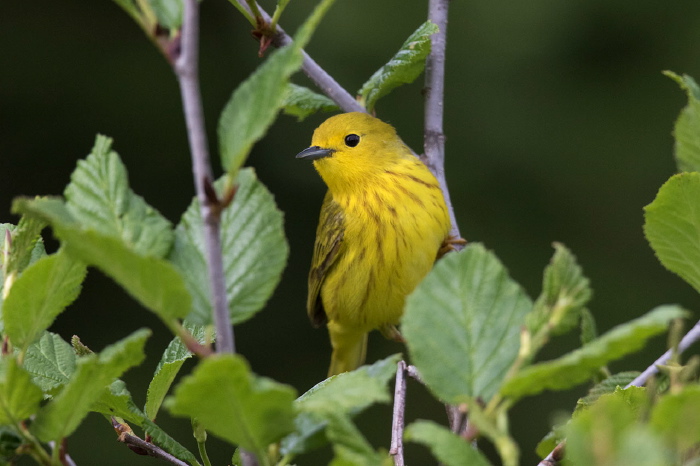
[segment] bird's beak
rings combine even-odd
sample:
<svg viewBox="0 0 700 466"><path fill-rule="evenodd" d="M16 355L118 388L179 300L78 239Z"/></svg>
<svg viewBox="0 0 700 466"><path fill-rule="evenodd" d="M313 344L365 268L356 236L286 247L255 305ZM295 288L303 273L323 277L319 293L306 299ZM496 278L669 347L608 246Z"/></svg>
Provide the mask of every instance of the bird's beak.
<svg viewBox="0 0 700 466"><path fill-rule="evenodd" d="M296 159L315 160L331 156L335 150L331 149L325 149L318 146L312 146L306 149L305 149L296 155Z"/></svg>

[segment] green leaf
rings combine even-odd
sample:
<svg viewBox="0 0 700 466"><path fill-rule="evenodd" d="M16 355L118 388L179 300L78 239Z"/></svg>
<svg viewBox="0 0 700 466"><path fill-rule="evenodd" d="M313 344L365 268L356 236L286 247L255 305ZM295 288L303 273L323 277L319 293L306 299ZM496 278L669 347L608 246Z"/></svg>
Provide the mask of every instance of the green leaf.
<svg viewBox="0 0 700 466"><path fill-rule="evenodd" d="M146 416L150 419L155 419L162 403L170 387L181 367L187 359L191 358L193 354L188 350L179 337L175 337L165 350L155 370L154 376L149 384L146 402L144 408ZM188 329L200 343L204 343L205 337L205 327L188 326Z"/></svg>
<svg viewBox="0 0 700 466"><path fill-rule="evenodd" d="M420 443L429 448L437 460L442 464L449 466L460 466L464 465L477 466L488 466L490 464L480 452L466 441L452 432L448 429L431 421L419 420L406 427L404 434L404 438L408 441Z"/></svg>
<svg viewBox="0 0 700 466"><path fill-rule="evenodd" d="M658 436L654 435L648 427L639 423L640 418L644 412L648 397L643 388L631 387L625 390L618 390L614 393L601 396L598 402L574 418L567 427L566 458L571 464L605 466L617 466L623 464L653 466L673 464L667 456Z"/></svg>
<svg viewBox="0 0 700 466"><path fill-rule="evenodd" d="M165 405L173 415L194 417L210 432L255 454L259 460L263 457L269 444L277 441L293 430L295 392L293 388L253 374L244 359L237 355L227 354L209 357L201 362L191 375L184 378L176 388L174 395L165 400Z"/></svg>
<svg viewBox="0 0 700 466"><path fill-rule="evenodd" d="M654 201L645 208L645 221L644 230L646 237L660 262L669 270L678 275L700 292L700 173L692 172L679 174L672 177L661 187Z"/></svg>
<svg viewBox="0 0 700 466"><path fill-rule="evenodd" d="M306 46L319 22L334 0L323 0L300 28L291 44L274 51L264 63L245 81L235 90L222 112L218 126L219 149L224 169L230 176L234 176L247 157L254 143L261 139L274 120L279 110L284 104L287 93L287 86L290 76L298 70L303 62L302 49Z"/></svg>
<svg viewBox="0 0 700 466"><path fill-rule="evenodd" d="M101 395L97 400L90 408L90 411L100 413L109 419L113 416L121 418L142 427L145 418L144 414L135 404L130 393L125 384L122 380L117 379L104 389Z"/></svg>
<svg viewBox="0 0 700 466"><path fill-rule="evenodd" d="M75 371L76 365L76 356L71 345L64 340L57 334L49 332L44 332L40 339L28 347L25 357L23 367L31 374L33 382L40 387L46 393L51 393L68 383Z"/></svg>
<svg viewBox="0 0 700 466"><path fill-rule="evenodd" d="M332 100L325 96L312 91L308 88L290 83L288 83L286 97L284 101L283 108L284 113L288 115L297 117L297 121L302 121L307 117L317 112L322 111L327 112L340 110L339 108Z"/></svg>
<svg viewBox="0 0 700 466"><path fill-rule="evenodd" d="M184 9L184 4L183 0L148 0L149 3L158 20L158 24L166 29L172 30L176 30L180 28L182 24L182 20Z"/></svg>
<svg viewBox="0 0 700 466"><path fill-rule="evenodd" d="M223 212L221 220L221 239L227 295L232 323L236 324L249 319L264 306L279 282L289 252L284 233L283 216L276 206L272 195L256 177L252 169L240 170L237 181L238 188L232 204ZM176 240L170 259L181 271L193 300L192 310L186 321L199 325L211 324L213 314L204 245L202 220L198 202L195 198L176 229ZM216 186L223 188L223 179Z"/></svg>
<svg viewBox="0 0 700 466"><path fill-rule="evenodd" d="M639 372L635 371L627 371L614 374L605 379L591 388L586 396L578 400L576 410L591 406L594 403L603 395L614 392L620 388L623 389L639 375Z"/></svg>
<svg viewBox="0 0 700 466"><path fill-rule="evenodd" d="M371 445L357 428L346 415L336 412L334 413L328 413L328 421L327 434L332 443L335 454L335 459L329 464L332 466L371 466L392 465L393 463L387 454L377 453Z"/></svg>
<svg viewBox="0 0 700 466"><path fill-rule="evenodd" d="M5 269L9 273L15 272L20 273L29 265L45 255L45 250L43 241L40 235L41 231L47 224L39 219L23 216L16 228L10 228L12 241L8 259ZM4 231L0 231L2 235L0 239L4 243Z"/></svg>
<svg viewBox="0 0 700 466"><path fill-rule="evenodd" d="M634 352L643 347L648 339L665 331L671 320L685 316L686 312L677 306L660 306L641 317L616 327L599 338L584 346L557 359L532 365L523 369L505 383L500 393L515 400L525 396L536 394L546 390L563 390L585 382L595 374L601 366Z"/></svg>
<svg viewBox="0 0 700 466"><path fill-rule="evenodd" d="M592 341L598 337L597 326L593 314L587 308L581 309L581 332L580 339L582 344L586 344Z"/></svg>
<svg viewBox="0 0 700 466"><path fill-rule="evenodd" d="M14 357L8 355L0 359L0 425L7 424L17 425L21 421L26 419L37 412L40 403L43 397L41 389L32 383L30 374L20 366L18 364Z"/></svg>
<svg viewBox="0 0 700 466"><path fill-rule="evenodd" d="M80 292L82 283L86 274L86 268L84 264L74 259L60 249L57 253L44 257L30 266L16 279L3 305L3 316L6 334L14 345L23 352L49 327L57 316L71 303L76 299Z"/></svg>
<svg viewBox="0 0 700 466"><path fill-rule="evenodd" d="M688 98L688 104L681 112L677 120L674 128L675 148L675 156L679 170L688 172L695 171L700 171L700 88L693 78L684 74L682 77L669 71L663 73L676 81L687 94Z"/></svg>
<svg viewBox="0 0 700 466"><path fill-rule="evenodd" d="M338 412L352 416L356 415L374 403L385 403L391 399L387 391L387 383L395 374L400 354L396 354L367 366L363 366L354 371L340 374L324 380L313 387L296 400L295 405L299 412L294 421L296 430L282 440L280 450L283 455L306 452L327 442L323 432L328 423L326 414Z"/></svg>
<svg viewBox="0 0 700 466"><path fill-rule="evenodd" d="M392 59L373 74L359 91L360 101L369 112L373 110L378 99L386 95L399 85L411 83L423 72L426 58L430 52L431 46L431 36L439 30L437 26L430 21L426 21L417 30L412 33Z"/></svg>
<svg viewBox="0 0 700 466"><path fill-rule="evenodd" d="M652 411L650 419L650 424L655 430L663 435L668 443L673 446L676 451L683 452L697 445L700 434L700 387L696 385L690 385L683 388L680 392L667 394L660 399Z"/></svg>
<svg viewBox="0 0 700 466"><path fill-rule="evenodd" d="M34 422L31 427L31 431L42 441L57 441L68 436L78 427L93 405L104 393L104 389L129 368L141 363L145 357L143 350L145 343L151 332L146 329L141 329L122 340L105 348L100 354L93 354L82 357L78 360L75 373L69 382L59 394L39 411Z"/></svg>
<svg viewBox="0 0 700 466"><path fill-rule="evenodd" d="M196 456L174 439L151 420L144 418L143 421L143 429L151 438L152 442L179 459L187 462L192 465L198 465L200 464Z"/></svg>
<svg viewBox="0 0 700 466"><path fill-rule="evenodd" d="M71 176L71 182L65 189L66 206L72 217L86 229L92 229L104 235L118 238L133 251L143 256L164 257L172 246L173 234L170 223L129 188L127 172L117 153L111 150L112 139L98 134L91 154L84 160L80 160Z"/></svg>
<svg viewBox="0 0 700 466"><path fill-rule="evenodd" d="M527 316L526 321L531 334L536 334L546 325L550 334L555 335L566 333L577 325L582 311L592 295L588 280L584 275L574 256L566 247L559 243L554 243L555 253L544 272L542 292L536 301L532 312Z"/></svg>
<svg viewBox="0 0 700 466"><path fill-rule="evenodd" d="M430 389L443 401L454 404L465 401L471 397L481 397L486 402L497 392L506 373L515 360L519 349L520 332L526 314L532 307L532 303L520 286L509 277L505 268L494 255L479 244L473 243L462 251L447 255L437 263L432 271L408 298L402 328L412 360Z"/></svg>
<svg viewBox="0 0 700 466"><path fill-rule="evenodd" d="M19 199L13 203L13 210L44 219L51 224L55 234L62 242L69 254L90 265L95 266L112 278L136 299L159 316L169 326L175 318L183 318L189 313L191 300L181 275L171 263L159 258L141 255L134 251L119 238L110 237L91 229L84 229L71 215L63 202L57 199L41 199L37 200Z"/></svg>

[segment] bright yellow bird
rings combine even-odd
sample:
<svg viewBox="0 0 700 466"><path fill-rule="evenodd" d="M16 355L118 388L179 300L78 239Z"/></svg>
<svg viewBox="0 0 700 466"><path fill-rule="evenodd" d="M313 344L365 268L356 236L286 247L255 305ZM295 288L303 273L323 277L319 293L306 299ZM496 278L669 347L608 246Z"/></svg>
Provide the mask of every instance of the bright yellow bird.
<svg viewBox="0 0 700 466"><path fill-rule="evenodd" d="M315 327L327 323L333 350L328 376L352 370L365 362L368 332L378 328L386 338L403 341L396 327L402 314L405 298L430 270L450 229L450 220L439 183L428 169L401 140L392 126L364 113L348 113L330 117L314 131L311 146L298 154L297 158L311 160L328 188L321 210L308 284L307 312Z"/></svg>

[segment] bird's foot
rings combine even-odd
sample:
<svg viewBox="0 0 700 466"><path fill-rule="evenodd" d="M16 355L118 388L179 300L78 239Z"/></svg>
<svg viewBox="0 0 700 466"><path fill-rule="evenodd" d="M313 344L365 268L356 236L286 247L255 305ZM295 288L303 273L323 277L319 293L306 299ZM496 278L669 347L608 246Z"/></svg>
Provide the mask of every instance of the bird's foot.
<svg viewBox="0 0 700 466"><path fill-rule="evenodd" d="M438 252L437 258L440 258L449 252L462 249L462 247L466 245L468 241L463 238L450 235L449 237L444 240Z"/></svg>

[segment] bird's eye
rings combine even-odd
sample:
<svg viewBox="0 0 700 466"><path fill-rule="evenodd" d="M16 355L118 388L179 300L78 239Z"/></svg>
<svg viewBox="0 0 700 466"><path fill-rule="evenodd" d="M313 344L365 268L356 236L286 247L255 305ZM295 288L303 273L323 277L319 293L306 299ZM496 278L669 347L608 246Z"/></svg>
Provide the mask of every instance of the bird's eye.
<svg viewBox="0 0 700 466"><path fill-rule="evenodd" d="M346 136L344 140L346 145L349 147L354 147L358 145L360 141L360 136L356 134L350 134Z"/></svg>

